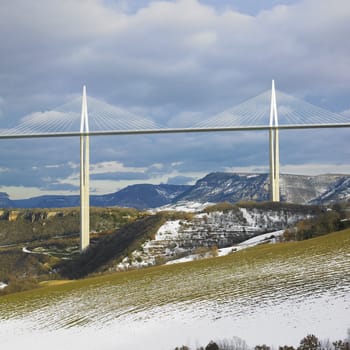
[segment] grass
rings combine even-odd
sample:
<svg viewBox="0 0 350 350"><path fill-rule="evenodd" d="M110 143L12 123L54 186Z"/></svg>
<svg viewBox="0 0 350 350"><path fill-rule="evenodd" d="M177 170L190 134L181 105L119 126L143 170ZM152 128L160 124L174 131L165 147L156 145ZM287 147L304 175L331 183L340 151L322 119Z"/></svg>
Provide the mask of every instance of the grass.
<svg viewBox="0 0 350 350"><path fill-rule="evenodd" d="M61 285L74 282L75 281L69 280L51 280L47 281L43 281L39 283L41 287L50 286L50 287L55 286L55 287Z"/></svg>
<svg viewBox="0 0 350 350"><path fill-rule="evenodd" d="M319 293L350 287L350 229L346 230L304 241L284 243L273 245L262 245L235 253L227 256L174 265L162 266L132 271L109 274L65 283L53 282L42 284L39 289L0 297L0 320L15 317L30 317L50 327L57 328L102 321L106 323L117 318L147 310L150 314L163 305L176 305L177 310L186 310L189 305L196 304L197 317L206 312L207 304L201 309L202 301L211 302L214 307L232 303L243 312L249 305L269 303L273 301L301 298Z"/></svg>

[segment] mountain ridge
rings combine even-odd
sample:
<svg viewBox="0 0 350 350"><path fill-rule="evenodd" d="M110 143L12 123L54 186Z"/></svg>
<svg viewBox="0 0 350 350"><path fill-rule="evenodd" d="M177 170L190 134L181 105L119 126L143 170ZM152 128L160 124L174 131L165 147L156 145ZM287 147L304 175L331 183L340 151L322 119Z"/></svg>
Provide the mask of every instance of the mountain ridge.
<svg viewBox="0 0 350 350"><path fill-rule="evenodd" d="M268 174L247 173L231 173L213 172L198 180L194 186L189 190L177 197L177 201L185 201L212 202L214 203L226 201L231 203L235 203L243 200L260 201L269 201L269 178ZM350 175L332 174L313 175L305 175L280 174L280 185L281 201L302 204L327 204L350 199Z"/></svg>
<svg viewBox="0 0 350 350"><path fill-rule="evenodd" d="M129 207L140 209L152 208L168 204L177 196L192 186L183 185L159 184L161 185L142 184L129 186L119 191L113 193L101 195L90 195L90 205L98 207L112 206ZM0 193L0 205L4 208L54 208L75 207L80 205L80 195L47 195L29 198L27 199L11 200L6 193Z"/></svg>
<svg viewBox="0 0 350 350"><path fill-rule="evenodd" d="M200 179L193 185L178 185L162 184L158 185L146 184L131 185L116 192L102 195L90 195L90 202L92 206L102 207L111 206L130 207L142 210L155 208L180 202L197 202L202 203L209 202L214 203L225 202L236 203L240 201L269 201L269 174L212 172ZM304 175L280 174L280 181L281 201L302 204L328 204L350 199L350 175L341 174ZM80 195L45 195L26 199L10 200L8 193L0 192L0 208L54 208L75 207L80 205Z"/></svg>

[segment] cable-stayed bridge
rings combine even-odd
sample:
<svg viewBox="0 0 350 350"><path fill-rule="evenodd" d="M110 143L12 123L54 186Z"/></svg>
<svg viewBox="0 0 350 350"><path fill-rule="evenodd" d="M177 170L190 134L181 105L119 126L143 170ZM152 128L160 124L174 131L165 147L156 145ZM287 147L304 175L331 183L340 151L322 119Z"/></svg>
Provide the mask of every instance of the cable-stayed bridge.
<svg viewBox="0 0 350 350"><path fill-rule="evenodd" d="M350 118L338 113L329 111L277 90L273 80L271 90L266 91L244 102L215 115L189 126L172 128L158 123L148 118L134 114L124 109L91 97L87 99L85 86L83 90L83 97L78 97L50 111L33 113L22 119L18 125L7 129L0 129L0 139L8 139L50 137L80 137L80 185L81 207L81 251L89 245L89 137L100 135L115 135L181 133L256 130L269 130L270 172L270 197L272 201L279 201L279 130L288 129L333 128L350 127Z"/></svg>
<svg viewBox="0 0 350 350"><path fill-rule="evenodd" d="M149 118L137 115L124 109L107 103L92 97L88 97L88 109L89 135L128 134L186 132L197 132L241 130L269 130L270 126L271 96L271 90L267 90L255 97L215 115L188 126L184 127L171 128L156 122ZM0 130L0 138L18 138L77 136L82 135L80 130L82 101L81 97L77 97L71 101L48 111L34 113L26 117L17 125L11 128ZM278 129L316 128L345 127L350 127L350 118L343 115L326 110L284 93L276 90L276 97L278 113Z"/></svg>

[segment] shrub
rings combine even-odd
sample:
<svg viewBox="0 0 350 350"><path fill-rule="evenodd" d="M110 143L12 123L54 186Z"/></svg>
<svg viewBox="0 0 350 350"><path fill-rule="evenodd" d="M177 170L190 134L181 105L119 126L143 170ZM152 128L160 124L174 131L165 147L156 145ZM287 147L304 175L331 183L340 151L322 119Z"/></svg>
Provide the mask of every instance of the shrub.
<svg viewBox="0 0 350 350"><path fill-rule="evenodd" d="M0 291L0 296L3 295L20 292L40 287L37 280L33 278L21 279L20 280L13 277L11 277L6 281L8 284L8 286L4 288L4 289Z"/></svg>

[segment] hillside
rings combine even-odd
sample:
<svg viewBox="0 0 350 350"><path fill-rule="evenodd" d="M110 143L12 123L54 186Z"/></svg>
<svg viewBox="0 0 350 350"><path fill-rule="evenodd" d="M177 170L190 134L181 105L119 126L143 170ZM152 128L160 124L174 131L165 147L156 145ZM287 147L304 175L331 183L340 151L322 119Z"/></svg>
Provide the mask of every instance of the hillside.
<svg viewBox="0 0 350 350"><path fill-rule="evenodd" d="M164 263L191 255L205 256L208 252L215 256L217 249L234 246L250 238L264 233L287 229L292 227L301 220L323 214L318 206L305 206L292 204L263 202L257 203L252 202L234 205L226 203L210 206L200 212L182 217L174 214L160 227L152 239L148 239L140 246L130 252L115 268L121 270L155 265L160 262Z"/></svg>
<svg viewBox="0 0 350 350"><path fill-rule="evenodd" d="M139 247L144 242L150 239L154 236L158 229L165 222L165 216L161 214L157 214L143 218L125 226L113 234L104 237L96 243L91 245L88 249L78 256L71 260L67 261L62 261L58 268L62 276L70 278L80 278L94 272L101 270L101 269L106 270L110 264L112 265L113 260L120 258L118 257L126 256L133 250Z"/></svg>
<svg viewBox="0 0 350 350"><path fill-rule="evenodd" d="M82 347L88 350L98 348L102 350L115 348L150 349L172 349L180 344L208 343L210 339L238 336L245 339L250 344L289 344L295 346L300 339L308 333L315 333L321 338L342 339L349 325L350 293L350 229L309 240L271 245L262 245L223 257L203 260L184 264L165 266L95 277L59 285L51 285L33 291L1 297L0 310L0 342L4 347L14 349L26 347L33 342L37 348L61 349L67 342L71 348ZM11 338L7 335L11 328Z"/></svg>
<svg viewBox="0 0 350 350"><path fill-rule="evenodd" d="M100 239L89 247L83 254L75 256L69 261L64 261L58 266L58 270L64 277L79 278L95 272L111 271L145 267L160 264L201 251L231 246L262 233L285 229L294 225L300 220L320 213L320 208L313 206L305 206L277 203L262 203L258 204L250 203L243 207L225 204L209 207L202 213L162 212L139 219Z"/></svg>
<svg viewBox="0 0 350 350"><path fill-rule="evenodd" d="M56 266L62 261L66 261L79 255L79 233L80 217L78 208L62 209L55 209L0 210L0 294L4 292L9 293L30 288L36 287L38 281L56 278L60 278ZM145 214L134 209L120 208L91 208L90 217L91 231L91 244L95 244L105 237L137 220L142 220ZM7 285L6 291L1 289Z"/></svg>
<svg viewBox="0 0 350 350"><path fill-rule="evenodd" d="M311 238L315 233L323 234L346 226L338 220L347 217L346 206L340 207L335 211L326 211L316 206L306 206L284 203L248 202L237 205L226 203L210 206L200 212L194 213L172 211L153 214L124 208L92 208L90 218L92 234L90 246L83 254L79 254L79 210L75 208L68 209L4 210L0 211L0 282L8 284L8 288L0 293L11 292L24 289L21 285L31 278L41 280L49 278L80 278L93 273L139 268L156 265L193 255L205 256L209 253L216 255L218 249L234 246L249 238L269 232L289 229L288 239L298 239ZM299 221L319 216L318 221L301 225L295 234L293 228Z"/></svg>

